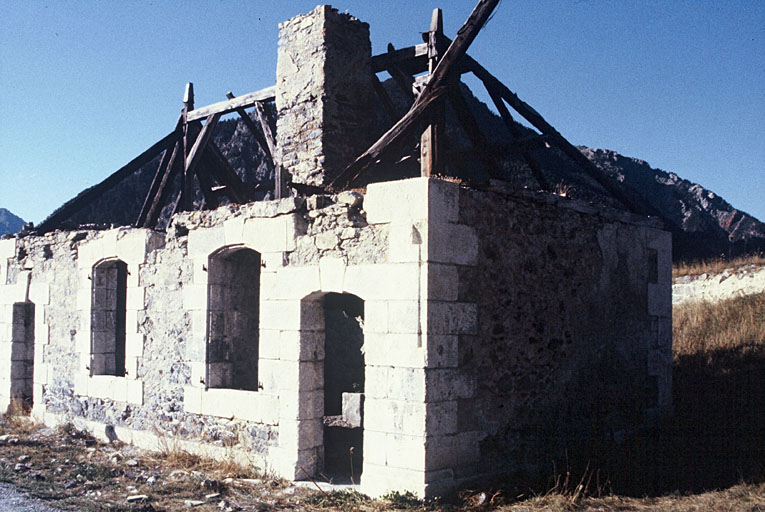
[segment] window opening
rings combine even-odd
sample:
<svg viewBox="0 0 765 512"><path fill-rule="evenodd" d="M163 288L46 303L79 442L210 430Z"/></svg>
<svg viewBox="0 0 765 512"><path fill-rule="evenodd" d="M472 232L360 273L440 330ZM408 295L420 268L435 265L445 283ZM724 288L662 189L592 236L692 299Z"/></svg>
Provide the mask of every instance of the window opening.
<svg viewBox="0 0 765 512"><path fill-rule="evenodd" d="M91 339L91 354L90 371L91 375L102 375L125 376L126 307L127 283L127 264L120 260L106 260L94 266L92 280Z"/></svg>
<svg viewBox="0 0 765 512"><path fill-rule="evenodd" d="M259 390L258 377L259 335L259 307L261 255L254 250L243 248L226 248L210 256L208 268L208 313L207 368L206 387L211 388L226 388L255 391Z"/></svg>

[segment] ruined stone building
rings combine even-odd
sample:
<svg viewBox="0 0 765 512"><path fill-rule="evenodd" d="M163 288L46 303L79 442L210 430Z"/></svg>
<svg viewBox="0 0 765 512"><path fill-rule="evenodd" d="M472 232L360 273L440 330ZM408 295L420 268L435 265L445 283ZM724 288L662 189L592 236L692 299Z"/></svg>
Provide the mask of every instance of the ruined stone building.
<svg viewBox="0 0 765 512"><path fill-rule="evenodd" d="M626 434L671 403L671 243L659 220L621 210L600 208L546 192L508 191L495 181L489 187L472 187L459 180L425 176L381 181L333 194L309 192L329 184L375 140L364 113L375 92L367 24L325 6L281 24L275 95L277 117L274 157L294 185L309 191L261 201L232 201L217 208L175 212L166 228L134 227L52 229L0 241L0 406L19 399L31 404L33 415L48 424L72 422L102 435L111 426L119 439L148 447L171 441L186 449L220 457L236 457L289 479L326 476L359 482L361 491L375 496L393 489L434 496L488 475L538 469L578 440Z"/></svg>

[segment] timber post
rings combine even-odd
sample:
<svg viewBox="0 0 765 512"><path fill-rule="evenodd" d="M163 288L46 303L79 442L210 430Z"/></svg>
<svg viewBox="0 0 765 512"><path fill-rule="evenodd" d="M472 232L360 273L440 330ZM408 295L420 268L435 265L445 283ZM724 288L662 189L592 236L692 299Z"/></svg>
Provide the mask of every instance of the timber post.
<svg viewBox="0 0 765 512"><path fill-rule="evenodd" d="M184 162L181 195L181 210L186 211L191 210L193 198L193 169L189 169L187 159L194 143L193 137L190 131L190 126L187 119L188 113L194 110L194 96L193 83L189 82L186 86L183 101L183 108L182 112L183 122L183 157L182 162Z"/></svg>
<svg viewBox="0 0 765 512"><path fill-rule="evenodd" d="M426 177L443 173L443 156L441 140L445 121L444 102L440 102L432 108L429 115L428 124L422 133L420 145L421 176ZM438 42L443 35L443 17L441 8L435 8L432 14L430 30L422 36L427 38L428 73L432 74L438 62L439 56Z"/></svg>

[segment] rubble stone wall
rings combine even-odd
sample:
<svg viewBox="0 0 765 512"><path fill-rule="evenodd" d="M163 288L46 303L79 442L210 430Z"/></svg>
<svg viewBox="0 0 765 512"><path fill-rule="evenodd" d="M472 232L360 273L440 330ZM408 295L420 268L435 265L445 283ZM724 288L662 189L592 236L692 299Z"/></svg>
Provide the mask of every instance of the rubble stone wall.
<svg viewBox="0 0 765 512"><path fill-rule="evenodd" d="M667 409L671 401L671 237L652 222L620 213L602 211L555 196L511 195L461 190L458 221L475 229L478 256L467 265L458 265L458 302L475 304L476 322L458 335L456 369L450 380L457 389L454 450L438 464L453 468L455 480L464 480L488 471L549 470L541 467L571 448L590 441L599 442L622 438L660 411Z"/></svg>
<svg viewBox="0 0 765 512"><path fill-rule="evenodd" d="M688 302L702 301L715 302L765 291L765 267L751 266L732 269L726 269L719 273L713 274L704 274L697 276L682 276L674 280L673 289L673 305L679 305Z"/></svg>
<svg viewBox="0 0 765 512"><path fill-rule="evenodd" d="M313 473L321 468L323 418L323 294L333 292L374 298L395 288L397 267L387 265L388 226L367 224L360 194L345 193L338 195L255 203L177 215L166 233L127 228L98 231L61 232L2 241L0 245L2 307L0 349L8 347L0 380L0 395L6 404L19 394L19 385L34 383L34 414L48 422L75 421L104 435L107 426L123 440L140 442L147 432L156 439L190 440L208 446L239 450L250 461L294 479L302 468ZM227 278L233 290L258 285L252 273L260 272L259 294L246 296L260 301L257 385L210 387L211 368L208 347L212 314L227 305L219 280ZM97 271L105 262L120 260L127 265L125 312L125 375L93 373L93 357L102 355L99 343L104 322L97 319L108 299L94 292L93 280L103 277ZM210 259L224 251L236 252L245 247L261 255L257 266L210 279ZM22 362L31 369L34 356L34 378L10 370ZM387 288L377 284L384 273L394 279ZM19 315L20 310L31 311L32 317Z"/></svg>

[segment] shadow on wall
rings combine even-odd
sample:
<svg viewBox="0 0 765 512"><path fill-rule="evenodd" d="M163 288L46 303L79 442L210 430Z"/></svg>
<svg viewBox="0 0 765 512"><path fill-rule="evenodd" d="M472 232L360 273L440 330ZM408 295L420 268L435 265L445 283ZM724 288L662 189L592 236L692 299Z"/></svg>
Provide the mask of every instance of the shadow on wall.
<svg viewBox="0 0 765 512"><path fill-rule="evenodd" d="M656 425L643 429L623 439L604 440L593 437L578 443L571 439L565 457L547 463L538 478L530 481L511 480L518 491L525 492L530 488L543 491L553 488L566 477L573 487L581 481L589 486L586 493L594 494L611 492L638 497L663 495L675 491L693 493L729 487L743 481L751 483L765 483L765 347L761 345L730 348L676 357L673 369L674 412Z"/></svg>

